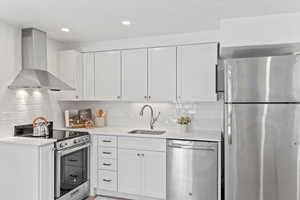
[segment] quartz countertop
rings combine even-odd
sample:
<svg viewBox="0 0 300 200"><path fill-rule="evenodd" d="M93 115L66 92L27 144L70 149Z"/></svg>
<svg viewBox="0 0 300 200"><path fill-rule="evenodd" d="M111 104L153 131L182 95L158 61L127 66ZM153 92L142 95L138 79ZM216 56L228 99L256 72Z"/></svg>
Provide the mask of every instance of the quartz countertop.
<svg viewBox="0 0 300 200"><path fill-rule="evenodd" d="M21 137L6 137L4 138L0 138L0 143L12 144L27 145L38 146L42 146L52 144L57 140L55 139L47 139L39 138Z"/></svg>
<svg viewBox="0 0 300 200"><path fill-rule="evenodd" d="M165 133L160 135L142 134L129 134L128 132L135 129L139 129L148 130L144 128L132 128L110 127L105 127L103 128L80 128L76 129L72 128L54 128L57 130L78 131L87 132L91 134L92 135L110 135L117 136L136 137L153 138L174 139L194 140L209 141L221 141L221 131L213 130L201 130L193 131L185 133L181 133L178 129L154 129L157 130L161 130L166 131Z"/></svg>

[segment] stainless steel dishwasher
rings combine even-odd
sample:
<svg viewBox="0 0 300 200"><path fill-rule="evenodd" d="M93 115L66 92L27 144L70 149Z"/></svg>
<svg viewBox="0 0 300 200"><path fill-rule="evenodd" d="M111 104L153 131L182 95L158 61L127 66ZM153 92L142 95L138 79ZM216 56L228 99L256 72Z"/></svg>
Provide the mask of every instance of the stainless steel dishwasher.
<svg viewBox="0 0 300 200"><path fill-rule="evenodd" d="M176 140L168 140L167 145L167 200L218 200L218 147L217 143L211 142Z"/></svg>

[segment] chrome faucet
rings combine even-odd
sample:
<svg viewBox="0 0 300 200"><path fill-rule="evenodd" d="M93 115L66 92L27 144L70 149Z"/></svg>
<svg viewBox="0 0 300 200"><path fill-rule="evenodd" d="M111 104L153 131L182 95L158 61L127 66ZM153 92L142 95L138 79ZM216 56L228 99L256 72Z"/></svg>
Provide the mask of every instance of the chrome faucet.
<svg viewBox="0 0 300 200"><path fill-rule="evenodd" d="M154 125L157 121L160 115L160 112L158 112L158 114L155 118L154 115L153 108L149 105L144 105L141 110L140 112L140 116L144 116L143 115L144 110L147 106L150 110L151 117L150 122L150 129L153 129L154 127Z"/></svg>

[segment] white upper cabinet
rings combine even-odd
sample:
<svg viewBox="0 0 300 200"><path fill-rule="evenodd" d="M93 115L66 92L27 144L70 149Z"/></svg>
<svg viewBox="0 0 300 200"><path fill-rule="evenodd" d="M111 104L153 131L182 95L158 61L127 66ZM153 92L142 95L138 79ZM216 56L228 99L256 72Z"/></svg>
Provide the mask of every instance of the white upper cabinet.
<svg viewBox="0 0 300 200"><path fill-rule="evenodd" d="M147 92L147 49L136 49L134 50L128 50L122 51L122 98L123 100L134 101L143 101L147 100L148 93Z"/></svg>
<svg viewBox="0 0 300 200"><path fill-rule="evenodd" d="M176 101L176 47L163 47L161 48L150 48L148 51L148 81L149 79L148 86L148 96L149 100L154 101Z"/></svg>
<svg viewBox="0 0 300 200"><path fill-rule="evenodd" d="M119 51L109 51L107 52L99 52L95 53L95 99L104 100L120 100L121 96L121 52Z"/></svg>
<svg viewBox="0 0 300 200"><path fill-rule="evenodd" d="M84 53L82 54L83 66L83 71L82 69L83 75L83 99L94 99L95 95L94 90L95 92L95 73L94 75L95 69L94 70L95 66L94 67L95 62L94 53Z"/></svg>
<svg viewBox="0 0 300 200"><path fill-rule="evenodd" d="M81 56L80 52L73 50L68 50L66 51L60 51L58 54L58 63L59 61L58 68L58 77L67 84L75 89L74 91L62 91L58 93L58 98L62 100L63 99L77 99L82 97L82 71Z"/></svg>
<svg viewBox="0 0 300 200"><path fill-rule="evenodd" d="M216 77L217 53L218 48L216 43L210 43L208 44L190 45L178 47L177 64L177 96L178 100L187 101L200 101L204 102L217 101L216 86Z"/></svg>

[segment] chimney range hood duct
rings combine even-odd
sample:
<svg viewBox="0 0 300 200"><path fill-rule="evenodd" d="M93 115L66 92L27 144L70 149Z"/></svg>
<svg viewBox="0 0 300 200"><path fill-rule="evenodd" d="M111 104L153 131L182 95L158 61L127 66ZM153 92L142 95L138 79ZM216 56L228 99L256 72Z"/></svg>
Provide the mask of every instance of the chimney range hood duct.
<svg viewBox="0 0 300 200"><path fill-rule="evenodd" d="M46 33L37 29L31 28L26 29L22 29L22 69L13 82L8 87L12 89L23 88L23 89L36 88L45 88L53 91L68 90L75 90L64 82L55 77L55 76L47 71L47 37Z"/></svg>

